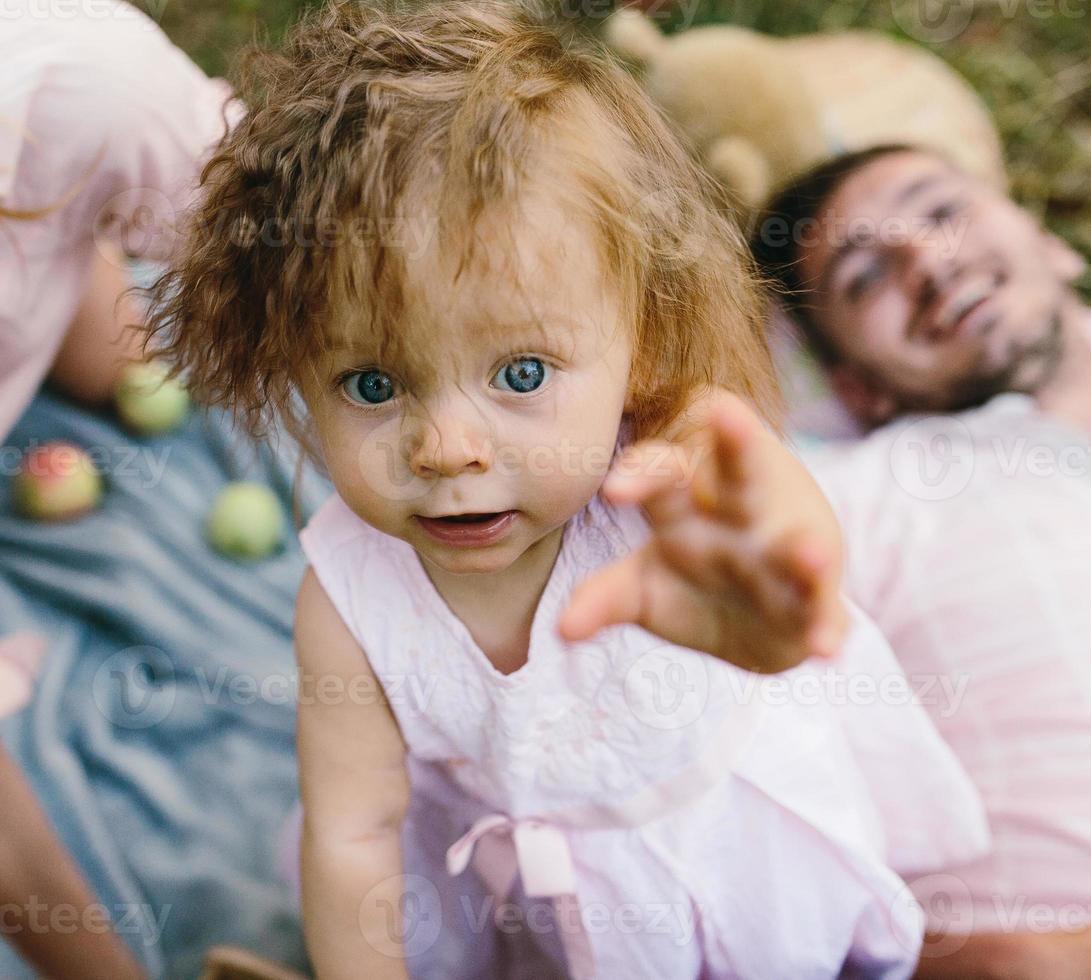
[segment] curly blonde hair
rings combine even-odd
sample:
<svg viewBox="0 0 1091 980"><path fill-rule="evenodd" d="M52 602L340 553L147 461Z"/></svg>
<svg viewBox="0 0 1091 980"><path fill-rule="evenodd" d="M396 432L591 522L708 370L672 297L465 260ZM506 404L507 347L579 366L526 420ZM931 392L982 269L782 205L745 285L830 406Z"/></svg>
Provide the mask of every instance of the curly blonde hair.
<svg viewBox="0 0 1091 980"><path fill-rule="evenodd" d="M345 301L388 346L412 357L404 304L405 249L387 233L427 200L444 254L472 255L475 224L486 209L517 206L521 194L552 158L547 187L587 214L633 330L630 418L634 439L654 435L679 415L699 390L721 384L747 398L777 427L781 403L763 330L763 293L727 200L623 66L599 45L573 35L526 2L499 0L428 0L412 3L337 0L307 13L291 30L280 52L253 46L244 56L237 91L249 111L218 145L202 171L200 201L183 220L179 243L168 269L151 288L147 335L201 400L230 407L258 434L278 415L313 454L303 398L309 367L339 340L336 312Z"/></svg>

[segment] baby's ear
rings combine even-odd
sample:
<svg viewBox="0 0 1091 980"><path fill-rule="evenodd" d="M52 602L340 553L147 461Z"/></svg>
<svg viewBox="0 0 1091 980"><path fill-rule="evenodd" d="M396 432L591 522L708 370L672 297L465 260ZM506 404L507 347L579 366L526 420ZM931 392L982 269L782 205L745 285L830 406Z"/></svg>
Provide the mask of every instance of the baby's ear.
<svg viewBox="0 0 1091 980"><path fill-rule="evenodd" d="M893 396L879 388L875 383L847 365L837 365L829 370L829 378L832 389L843 404L854 417L869 426L878 426L890 421L897 412L898 404Z"/></svg>

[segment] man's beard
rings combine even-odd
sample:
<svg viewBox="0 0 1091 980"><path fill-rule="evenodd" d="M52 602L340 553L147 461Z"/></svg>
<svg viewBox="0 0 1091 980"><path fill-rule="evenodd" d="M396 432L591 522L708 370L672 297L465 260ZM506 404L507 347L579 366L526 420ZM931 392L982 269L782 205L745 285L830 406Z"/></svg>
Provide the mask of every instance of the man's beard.
<svg viewBox="0 0 1091 980"><path fill-rule="evenodd" d="M1061 311L1056 309L1050 318L1048 330L1043 338L1028 344L1012 344L1004 366L996 370L974 374L956 381L949 390L945 401L945 411L959 411L980 406L1002 392L1017 392L1032 395L1052 378L1061 362L1064 350L1063 323ZM1022 377L1029 366L1037 363L1041 366L1029 379Z"/></svg>

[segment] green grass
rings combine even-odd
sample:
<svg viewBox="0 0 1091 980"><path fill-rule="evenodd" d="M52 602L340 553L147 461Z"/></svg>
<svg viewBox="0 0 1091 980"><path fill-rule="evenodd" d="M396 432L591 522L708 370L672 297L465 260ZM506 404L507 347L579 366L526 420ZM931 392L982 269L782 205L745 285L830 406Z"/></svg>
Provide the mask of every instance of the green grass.
<svg viewBox="0 0 1091 980"><path fill-rule="evenodd" d="M682 0L679 13L663 21L668 29L688 20L693 23L730 22L777 35L865 27L922 43L964 75L980 93L996 119L1006 151L1014 197L1091 258L1091 0ZM208 72L231 78L231 60L240 46L255 37L275 42L303 8L321 0L175 0L165 5L161 22L166 32ZM946 13L961 31L917 30L921 11ZM582 0L581 10L598 15L608 6L606 0ZM572 0L558 0L568 12L578 8Z"/></svg>

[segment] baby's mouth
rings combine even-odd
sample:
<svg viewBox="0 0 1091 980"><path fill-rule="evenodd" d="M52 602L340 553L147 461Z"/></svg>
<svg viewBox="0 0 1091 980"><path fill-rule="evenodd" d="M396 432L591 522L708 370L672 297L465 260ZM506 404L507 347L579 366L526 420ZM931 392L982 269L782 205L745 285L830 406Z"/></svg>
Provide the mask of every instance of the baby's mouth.
<svg viewBox="0 0 1091 980"><path fill-rule="evenodd" d="M488 513L476 513L444 516L432 519L456 523L472 524L477 523L485 523L500 516L501 512L492 512Z"/></svg>
<svg viewBox="0 0 1091 980"><path fill-rule="evenodd" d="M434 538L446 544L470 546L481 546L500 540L509 533L517 516L517 512L513 510L498 512L488 512L468 513L435 517L426 517L418 515L416 519L421 527Z"/></svg>

